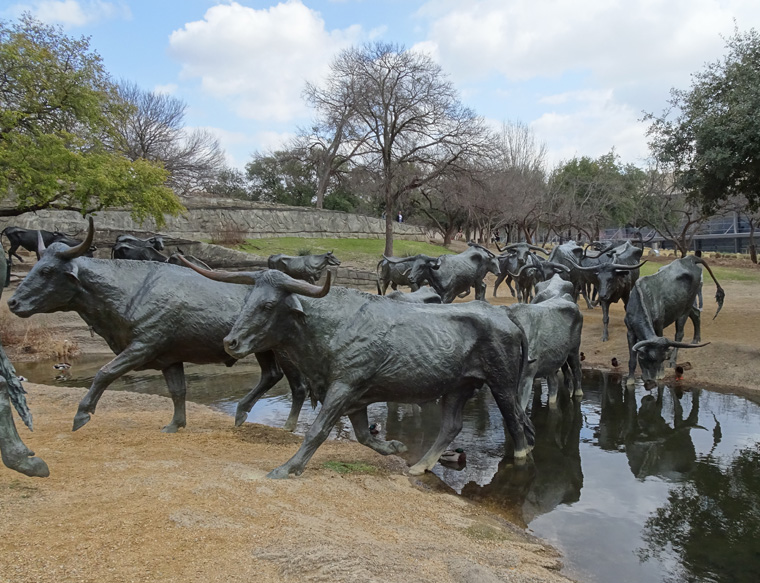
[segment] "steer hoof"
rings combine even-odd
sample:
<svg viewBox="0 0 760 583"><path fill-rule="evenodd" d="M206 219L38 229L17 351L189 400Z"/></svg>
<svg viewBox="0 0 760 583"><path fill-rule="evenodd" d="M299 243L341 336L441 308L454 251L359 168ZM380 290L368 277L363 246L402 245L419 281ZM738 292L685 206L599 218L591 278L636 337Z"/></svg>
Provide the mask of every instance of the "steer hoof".
<svg viewBox="0 0 760 583"><path fill-rule="evenodd" d="M79 411L75 416L72 431L76 431L89 422L91 418L91 414L81 411Z"/></svg>
<svg viewBox="0 0 760 583"><path fill-rule="evenodd" d="M412 476L419 476L425 474L427 468L418 464L414 464L416 465L411 466L408 471L408 474Z"/></svg>
<svg viewBox="0 0 760 583"><path fill-rule="evenodd" d="M248 415L248 411L243 410L237 408L235 416L235 426L238 427L242 425L247 419Z"/></svg>
<svg viewBox="0 0 760 583"><path fill-rule="evenodd" d="M29 477L49 477L50 471L45 461L40 458L34 457L22 459L11 468Z"/></svg>
<svg viewBox="0 0 760 583"><path fill-rule="evenodd" d="M177 433L180 427L184 427L184 424L180 425L172 423L169 424L163 427L161 431L164 433Z"/></svg>
<svg viewBox="0 0 760 583"><path fill-rule="evenodd" d="M279 466L281 467L276 468L268 473L266 477L272 479L286 479L289 477L289 473L288 469L283 466Z"/></svg>

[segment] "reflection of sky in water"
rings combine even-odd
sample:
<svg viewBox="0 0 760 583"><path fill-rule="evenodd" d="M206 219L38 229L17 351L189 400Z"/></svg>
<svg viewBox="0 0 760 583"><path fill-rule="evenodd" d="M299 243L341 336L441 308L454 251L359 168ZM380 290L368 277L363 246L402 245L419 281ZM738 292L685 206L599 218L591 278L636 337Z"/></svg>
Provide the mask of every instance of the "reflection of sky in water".
<svg viewBox="0 0 760 583"><path fill-rule="evenodd" d="M688 468L712 455L711 462L725 469L740 449L760 442L760 406L736 395L700 391L697 398L699 414L690 428L674 431L674 404L680 403L683 418L689 417L695 397L686 391L678 401L667 388L653 421L665 437L654 432L634 439L635 446L624 438L624 433L647 426L640 408L647 392L639 385L635 390L635 402L627 398L618 377L595 374L584 377L584 398L579 408L567 403L552 412L544 401L534 403L531 415L537 427L538 442L530 463L517 468L504 456L505 442L502 418L488 390L481 390L466 404L463 429L450 448L463 447L468 460L464 469L437 465L433 472L458 493L477 501L495 503L564 553L566 575L583 581L646 582L666 581L668 571L675 573L677 557L665 553L660 560L641 561L635 551L644 545L642 531L645 521L667 502L669 490L689 477ZM259 368L251 357L233 367L186 365L189 400L210 405L233 416L237 401L259 380ZM435 438L440 420L438 406L434 403L422 405L375 404L369 407L370 423L380 423L382 435L389 439L399 439L408 445L407 461L415 462ZM32 382L88 387L97 369L110 359L99 357L74 361L70 380L58 381L51 363L19 363L15 368ZM287 383L282 381L253 407L247 421L282 427L288 416L291 402ZM168 395L162 376L154 370L129 374L112 385L113 389ZM298 434L306 431L320 408L312 410L307 399L299 421ZM347 418L343 418L330 435L334 438L354 438ZM683 453L677 448L685 447L685 458L669 467L671 452ZM714 435L716 419L720 422L721 438L717 444ZM659 446L671 444L671 451ZM172 408L167 407L167 422Z"/></svg>

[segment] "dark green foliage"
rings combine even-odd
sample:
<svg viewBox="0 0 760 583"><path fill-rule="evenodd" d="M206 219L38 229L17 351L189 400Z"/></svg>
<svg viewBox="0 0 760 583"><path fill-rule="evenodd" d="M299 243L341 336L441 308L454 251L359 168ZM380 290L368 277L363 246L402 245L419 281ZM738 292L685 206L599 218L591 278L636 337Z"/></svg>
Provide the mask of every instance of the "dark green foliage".
<svg viewBox="0 0 760 583"><path fill-rule="evenodd" d="M697 463L689 483L674 487L669 494L667 503L656 511L646 522L643 535L646 547L637 551L642 560L661 557L665 553L679 558L681 572L672 574L678 581L711 581L754 582L757 578L758 555L747 542L760 539L760 448L756 445L740 451L723 470L712 459Z"/></svg>
<svg viewBox="0 0 760 583"><path fill-rule="evenodd" d="M165 212L175 214L183 209L178 199L166 185L168 174L160 165L141 159L133 162L112 147L115 142L114 121L128 114L128 107L119 98L97 54L90 51L88 38L74 39L64 35L60 28L44 25L26 14L14 26L0 21L0 191L15 195L15 208L3 210L2 215L11 216L48 207L77 209L84 212L111 206L128 206L137 220L153 217L160 226Z"/></svg>
<svg viewBox="0 0 760 583"><path fill-rule="evenodd" d="M727 53L722 60L707 64L703 70L693 75L689 90L672 89L669 109L659 117L649 114L644 118L652 122L648 133L652 150L658 161L674 171L675 187L684 191L697 203L708 209L714 209L731 196L745 196L750 209L755 210L760 206L760 76L760 35L753 29L741 34L738 29L726 41Z"/></svg>

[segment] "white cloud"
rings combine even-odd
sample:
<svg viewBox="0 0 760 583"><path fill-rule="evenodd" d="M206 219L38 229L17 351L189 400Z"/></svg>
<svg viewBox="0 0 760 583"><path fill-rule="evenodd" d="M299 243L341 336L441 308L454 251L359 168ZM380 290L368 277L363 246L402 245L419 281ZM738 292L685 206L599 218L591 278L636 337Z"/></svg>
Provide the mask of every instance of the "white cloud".
<svg viewBox="0 0 760 583"><path fill-rule="evenodd" d="M613 147L625 162L642 164L648 152L645 135L646 124L640 121L641 114L631 107L616 100L611 90L573 92L547 98L547 103L565 104L571 102L578 107L565 112L555 111L548 111L530 124L538 139L548 144L550 165L578 156L588 156L595 158L609 152Z"/></svg>
<svg viewBox="0 0 760 583"><path fill-rule="evenodd" d="M429 22L428 43L436 44L441 64L456 77L465 80L484 76L496 71L510 80L557 76L568 70L589 71L601 82L625 83L666 73L677 75L669 82L676 84L689 81L684 72L698 69L705 61L716 59L722 52L723 43L718 34L731 34L735 17L741 29L760 24L756 0L582 0L571 2L563 0L478 0L465 3L450 0L433 0L423 6L416 16Z"/></svg>
<svg viewBox="0 0 760 583"><path fill-rule="evenodd" d="M231 131L217 127L203 127L199 129L207 130L217 138L222 148L225 152L226 162L230 167L236 168L242 171L247 163L251 161L253 154L257 152L265 153L281 149L296 136L291 132L259 131L250 132L242 131Z"/></svg>
<svg viewBox="0 0 760 583"><path fill-rule="evenodd" d="M513 117L523 117L548 144L552 158L558 160L578 155L599 156L613 148L627 161L639 162L647 155L645 124L639 121L644 110L659 113L665 108L670 87L688 88L691 74L702 69L705 63L718 60L725 52L724 37L732 35L736 23L740 31L760 27L760 4L755 0L519 0L474 0L464 3L454 0L428 0L415 16L426 29L426 39L420 42L460 86L482 87L483 81L491 84L490 94L494 96L501 81L509 87L504 101ZM521 96L534 96L529 103Z"/></svg>
<svg viewBox="0 0 760 583"><path fill-rule="evenodd" d="M5 12L17 18L24 12L28 12L41 21L51 24L58 24L66 28L81 27L101 21L121 18L127 20L131 19L131 12L128 6L122 2L108 2L100 0L39 0L30 2L13 4Z"/></svg>
<svg viewBox="0 0 760 583"><path fill-rule="evenodd" d="M300 95L306 80L318 80L326 75L331 61L338 51L353 44L363 32L359 26L353 26L343 30L328 31L321 16L297 0L292 0L261 10L242 6L235 2L210 8L205 14L203 20L190 22L170 35L170 54L182 64L182 77L186 79L200 78L202 89L215 97L230 100L238 115L250 119L288 121L306 112Z"/></svg>

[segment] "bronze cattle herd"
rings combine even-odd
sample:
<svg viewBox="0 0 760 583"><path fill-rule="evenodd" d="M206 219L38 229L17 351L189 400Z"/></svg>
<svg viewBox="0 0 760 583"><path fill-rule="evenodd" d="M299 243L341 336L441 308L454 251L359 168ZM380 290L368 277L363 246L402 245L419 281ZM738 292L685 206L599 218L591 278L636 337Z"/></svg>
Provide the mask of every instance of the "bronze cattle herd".
<svg viewBox="0 0 760 583"><path fill-rule="evenodd" d="M251 272L214 271L197 258L164 255L160 236L144 240L126 235L117 239L109 259L92 258L94 227L90 217L86 239L80 242L60 233L26 232L11 226L2 232L10 239L9 261L20 245L37 252L38 260L7 303L11 312L19 316L73 310L108 343L116 358L100 369L78 407L72 429L77 430L89 421L102 394L113 381L131 370L154 369L162 371L175 408L172 418L163 430L170 433L186 426L184 363L234 363L252 352L262 368L261 380L238 404L234 423L241 425L258 399L286 375L292 391L292 409L285 428L293 431L306 396L322 406L294 457L268 473L274 479L300 474L340 417L347 414L359 442L385 455L407 450L401 441L385 440L369 427L367 406L377 402L441 402L441 428L433 445L408 471L416 475L431 469L461 430L463 406L475 392L487 385L500 409L511 440L509 453L518 461L527 457L536 439L527 411L536 379L547 379L550 404L556 401L561 383L574 398L582 395L580 346L583 318L577 302L581 294L590 308L597 301L604 310L602 340L608 340L609 303L624 301L629 348L629 384L633 384L637 363L647 389L663 376L666 358L674 367L677 348L700 347L700 311L694 306L704 267L717 285L716 301L720 312L725 295L705 260L692 256L675 260L653 275L639 278L643 240L616 246L582 246L570 241L548 250L522 242L499 248L500 256L473 242L459 255L385 257L377 264L377 295L332 285L331 267L341 263L332 253L304 257L270 256L267 270ZM31 476L47 476L49 468L22 443L11 416L11 404L31 430L32 424L21 384L0 346L0 449L5 466ZM504 279L517 303L506 307L488 304L484 279L489 272L496 276L493 296ZM693 343L683 343L685 320L694 322ZM675 322L675 340L664 338L664 329ZM476 301L451 303L473 291ZM396 288L409 285L409 294Z"/></svg>

